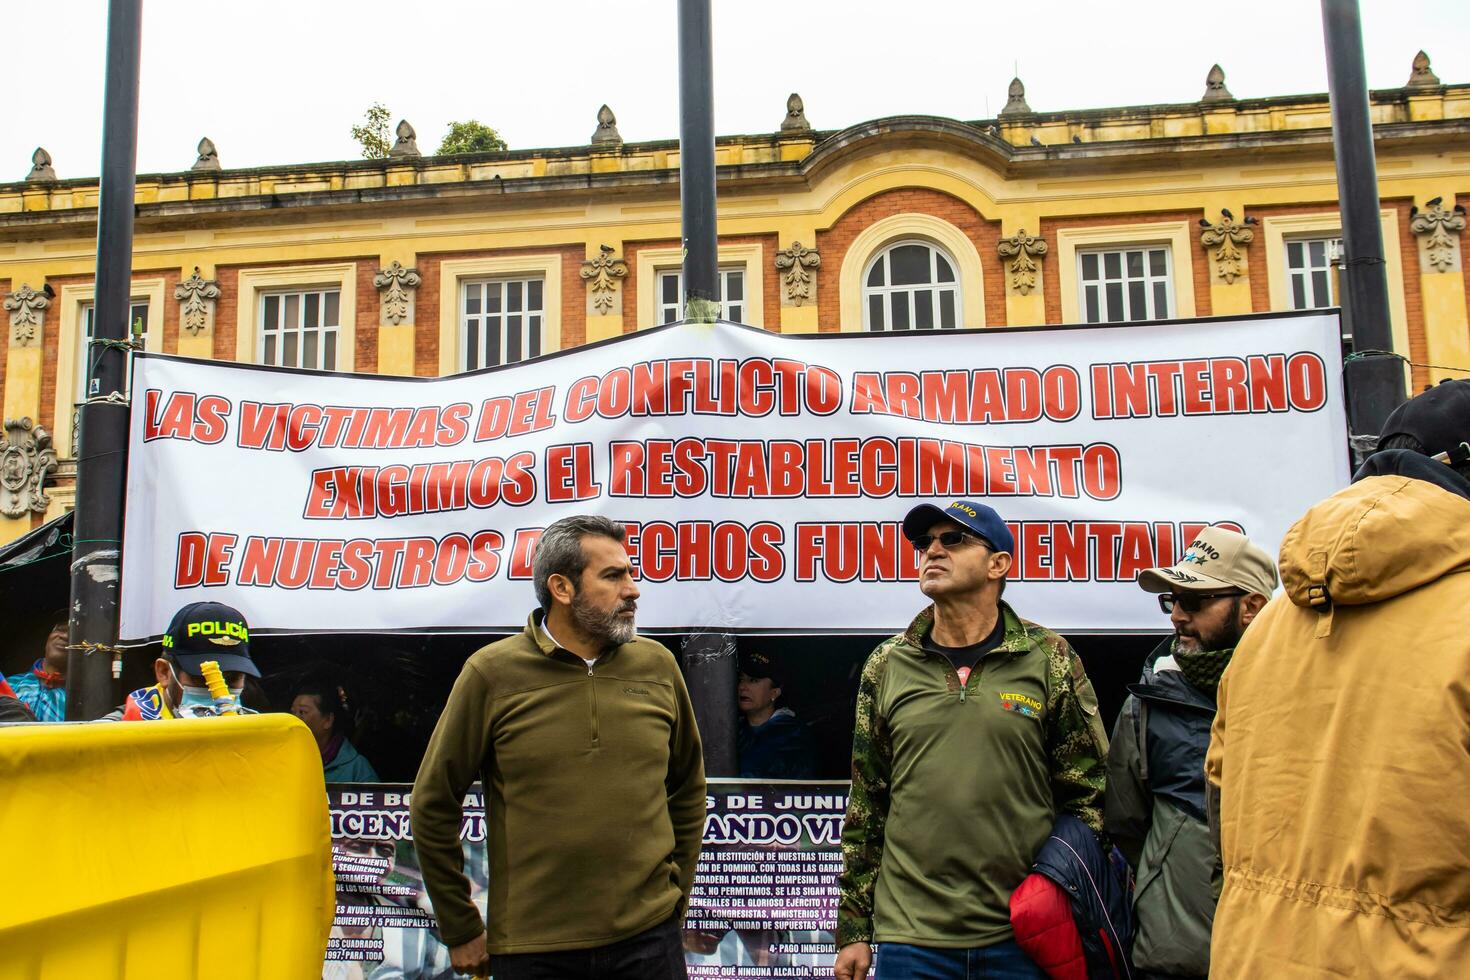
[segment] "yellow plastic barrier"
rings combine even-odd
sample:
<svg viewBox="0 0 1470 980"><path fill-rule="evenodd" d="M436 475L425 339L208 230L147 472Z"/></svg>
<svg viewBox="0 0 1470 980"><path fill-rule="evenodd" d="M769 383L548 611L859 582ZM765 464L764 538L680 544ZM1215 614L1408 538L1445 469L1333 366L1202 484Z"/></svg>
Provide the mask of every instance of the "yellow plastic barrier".
<svg viewBox="0 0 1470 980"><path fill-rule="evenodd" d="M319 752L306 726L288 714L145 722L17 726L0 728L0 980L101 980L105 978L271 978L318 978L335 906L328 807Z"/></svg>

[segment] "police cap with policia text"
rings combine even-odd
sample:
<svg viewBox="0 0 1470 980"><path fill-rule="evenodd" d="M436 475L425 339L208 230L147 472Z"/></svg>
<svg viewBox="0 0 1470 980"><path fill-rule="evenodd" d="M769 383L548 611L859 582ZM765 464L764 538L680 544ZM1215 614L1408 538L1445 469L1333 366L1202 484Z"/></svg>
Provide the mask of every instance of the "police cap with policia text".
<svg viewBox="0 0 1470 980"><path fill-rule="evenodd" d="M1271 556L1241 533L1226 528L1210 526L1202 529L1186 550L1183 559L1173 566L1146 569L1138 574L1137 582L1141 588L1150 593L1192 592L1211 592L1235 588L1250 594L1271 596L1278 584L1276 568Z"/></svg>
<svg viewBox="0 0 1470 980"><path fill-rule="evenodd" d="M201 664L207 661L217 661L222 672L242 672L259 678L260 673L250 657L248 625L243 615L233 607L213 602L196 602L183 607L175 614L162 640L163 651L190 675L202 676Z"/></svg>

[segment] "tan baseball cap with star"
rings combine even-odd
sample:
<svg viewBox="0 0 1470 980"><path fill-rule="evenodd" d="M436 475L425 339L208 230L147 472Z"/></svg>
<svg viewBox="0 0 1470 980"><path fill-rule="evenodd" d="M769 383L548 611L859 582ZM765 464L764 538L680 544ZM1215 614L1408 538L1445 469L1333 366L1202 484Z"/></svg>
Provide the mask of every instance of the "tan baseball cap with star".
<svg viewBox="0 0 1470 980"><path fill-rule="evenodd" d="M1152 593L1189 591L1210 592L1235 588L1269 597L1279 584L1275 563L1267 552L1236 531L1214 526L1203 529L1188 547L1182 560L1173 566L1150 568L1139 573L1137 580L1141 588Z"/></svg>

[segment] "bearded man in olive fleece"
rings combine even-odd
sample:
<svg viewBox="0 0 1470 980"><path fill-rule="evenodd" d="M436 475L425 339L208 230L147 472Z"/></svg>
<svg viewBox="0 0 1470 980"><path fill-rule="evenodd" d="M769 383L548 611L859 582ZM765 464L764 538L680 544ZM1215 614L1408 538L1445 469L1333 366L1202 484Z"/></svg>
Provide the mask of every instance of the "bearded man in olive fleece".
<svg viewBox="0 0 1470 980"><path fill-rule="evenodd" d="M685 979L681 924L693 882L705 818L705 785L701 745L687 689L675 659L662 645L635 635L636 588L620 523L592 516L559 520L543 532L534 555L533 579L540 604L522 633L490 645L468 658L434 732L415 782L411 808L415 845L428 892L455 971L506 980L563 976L612 980ZM463 796L477 776L484 785L489 865L488 929L471 900L460 838Z"/></svg>
<svg viewBox="0 0 1470 980"><path fill-rule="evenodd" d="M1021 618L1000 598L1015 550L1012 532L992 508L973 500L955 500L946 506L920 505L905 516L903 533L920 551L920 589L933 601L902 634L882 643L868 658L860 680L853 748L853 781L843 833L835 976L840 980L865 978L876 940L878 980L1045 977L1015 941L1010 927L1009 898L1027 874L1061 811L1100 831L1107 744L1095 697L1080 661L1062 637Z"/></svg>

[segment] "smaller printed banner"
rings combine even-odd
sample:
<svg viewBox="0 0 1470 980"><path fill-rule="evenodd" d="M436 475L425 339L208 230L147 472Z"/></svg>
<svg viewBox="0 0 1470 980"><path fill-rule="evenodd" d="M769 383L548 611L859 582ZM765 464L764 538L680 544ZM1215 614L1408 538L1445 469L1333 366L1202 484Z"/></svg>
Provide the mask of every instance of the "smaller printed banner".
<svg viewBox="0 0 1470 980"><path fill-rule="evenodd" d="M709 784L704 845L688 912L684 942L690 978L822 977L830 975L833 957L841 829L850 784L841 782L713 780ZM409 812L411 786L395 784L335 784L328 786L338 907L323 966L323 980L430 980L454 977L448 951L439 934L413 849ZM483 913L488 889L483 795L478 785L467 795L461 833L473 898Z"/></svg>

